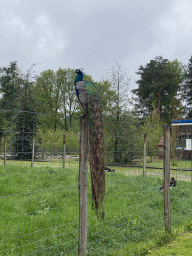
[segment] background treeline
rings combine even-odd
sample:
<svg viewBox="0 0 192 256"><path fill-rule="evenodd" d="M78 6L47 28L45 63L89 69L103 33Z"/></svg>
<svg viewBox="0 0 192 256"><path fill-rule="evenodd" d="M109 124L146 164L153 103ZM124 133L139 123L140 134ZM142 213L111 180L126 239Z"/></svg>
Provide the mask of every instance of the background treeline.
<svg viewBox="0 0 192 256"><path fill-rule="evenodd" d="M90 75L84 73L84 80L89 80L95 83L99 91L102 103L105 135L105 141L106 161L125 163L132 163L136 158L138 159L141 155L143 144L143 137L144 133L150 134L148 150L153 154L157 154L157 145L162 135L162 125L166 124L170 124L172 119L179 118L192 118L192 56L189 60L188 65L184 65L177 60L171 61L160 56L152 60L144 66L140 66L137 72L138 77L137 83L138 87L131 91L129 90L131 82L126 71L118 61L109 71L108 76L109 80L94 81ZM54 153L61 151L62 145L62 134L67 134L67 152L78 152L79 146L79 118L81 111L75 93L74 86L74 82L76 75L73 69L67 68L64 69L60 68L55 72L52 70L45 70L38 76L33 75L33 68L29 69L24 75L17 65L17 62L11 62L9 66L0 68L0 90L1 94L0 103L0 136L1 142L5 134L10 137L9 144L10 149L19 158L31 158L32 140L33 134L36 133L36 151L51 151L54 147Z"/></svg>

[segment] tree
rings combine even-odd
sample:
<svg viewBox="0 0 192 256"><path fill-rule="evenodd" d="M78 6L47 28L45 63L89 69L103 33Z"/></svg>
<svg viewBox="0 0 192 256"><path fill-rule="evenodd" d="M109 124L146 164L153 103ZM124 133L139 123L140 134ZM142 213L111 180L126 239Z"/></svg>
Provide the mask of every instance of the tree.
<svg viewBox="0 0 192 256"><path fill-rule="evenodd" d="M192 55L191 58L190 57L187 69L185 85L185 99L187 103L188 117L191 118L192 118Z"/></svg>
<svg viewBox="0 0 192 256"><path fill-rule="evenodd" d="M51 129L49 129L44 132L42 128L40 127L39 127L36 139L38 147L41 151L43 156L42 158L44 158L44 150L45 152L49 152L52 154L62 154L63 146L63 134L67 135L66 136L66 152L69 153L77 153L79 150L79 133L77 133L77 134L72 131L58 130L53 132L53 130Z"/></svg>
<svg viewBox="0 0 192 256"><path fill-rule="evenodd" d="M181 107L180 100L178 97L178 93L180 92L181 88L181 84L184 79L184 68L181 63L176 60L172 61L172 62L162 58L162 55L152 60L145 66L140 66L139 71L135 73L141 76L140 80L136 81L139 87L137 89L131 90L138 96L138 104L143 108L140 108L142 114L146 113L150 114L154 109L158 112L159 120L163 119L165 123L170 123L173 116L172 110L176 109ZM176 111L173 112L176 114Z"/></svg>
<svg viewBox="0 0 192 256"><path fill-rule="evenodd" d="M152 113L147 116L143 127L143 133L146 134L147 134L147 148L149 152L150 150L151 160L152 162L152 156L155 155L157 156L158 150L158 144L160 140L160 139L163 135L163 126L159 121L159 117L156 111L154 110Z"/></svg>
<svg viewBox="0 0 192 256"><path fill-rule="evenodd" d="M117 111L117 120L119 115L122 109L127 110L129 105L130 100L129 97L129 87L130 79L127 74L127 70L123 68L122 64L117 61L115 65L109 71L110 78L109 80L111 84L111 88L116 94L117 95L115 103Z"/></svg>
<svg viewBox="0 0 192 256"><path fill-rule="evenodd" d="M46 124L47 128L51 128L55 130L56 131L58 125L61 126L60 118L58 117L62 114L59 113L60 105L60 87L57 83L56 78L54 71L50 69L42 72L41 73L39 77L37 77L34 93L35 91L35 97L37 101L37 106L38 112L43 114L40 118L41 122L45 124Z"/></svg>
<svg viewBox="0 0 192 256"><path fill-rule="evenodd" d="M162 109L162 113L163 119L167 122L165 123L170 123L172 119L181 117L184 113L184 106L182 105L183 97L183 83L185 79L186 75L186 69L184 65L176 60L172 60L174 61L168 62L167 67L168 71L172 74L174 74L166 78L167 85L171 84L175 84L175 89L169 92L170 98L169 96L170 101L167 100L167 94L166 96L163 100L164 104L164 109Z"/></svg>
<svg viewBox="0 0 192 256"><path fill-rule="evenodd" d="M116 62L116 66L113 66L110 71L110 78L111 88L116 94L116 98L114 98L115 101L113 107L113 116L115 116L115 123L117 127L116 131L115 140L115 149L114 147L115 153L115 162L118 162L119 160L118 148L119 138L118 134L119 130L119 124L120 116L122 112L123 108L125 111L127 108L127 104L129 100L128 97L126 97L128 94L128 88L129 82L130 80L126 74L127 73L126 70L123 69L122 64L121 64L118 62Z"/></svg>
<svg viewBox="0 0 192 256"><path fill-rule="evenodd" d="M50 129L51 128L55 130L64 126L64 129L67 130L72 129L72 119L73 115L77 112L78 107L74 85L75 77L75 73L73 69L63 69L59 68L59 70L55 72L52 70L43 71L37 79L36 81L35 90L36 99L37 99L38 112L43 113L42 122L46 123L46 128ZM62 117L64 117L64 125L62 122Z"/></svg>
<svg viewBox="0 0 192 256"><path fill-rule="evenodd" d="M2 137L2 132L8 130L10 127L13 120L13 118L15 114L15 110L17 109L18 103L17 99L21 91L21 89L19 75L17 64L16 60L15 62L10 62L10 66L6 67L0 68L0 75L1 73L0 80L0 91L2 95L1 99L0 99L1 119L1 135Z"/></svg>
<svg viewBox="0 0 192 256"><path fill-rule="evenodd" d="M33 137L36 132L38 123L38 117L36 109L36 103L33 92L33 82L29 80L30 75L30 71L28 71L27 75L24 77L20 77L21 88L21 92L18 98L17 97L18 104L16 114L14 118L15 134L15 139L13 143L14 151L17 155L18 159L22 158L23 159L30 159L32 156L32 141Z"/></svg>
<svg viewBox="0 0 192 256"><path fill-rule="evenodd" d="M69 69L63 69L59 68L59 69L56 73L56 78L57 84L60 89L60 109L64 116L65 120L65 127L64 125L65 130L68 130L67 117L68 115L69 117L69 126L71 130L72 128L72 118L74 114L77 110L78 105L77 102L76 97L76 93L74 89L74 83L76 75L75 70L73 69L67 68Z"/></svg>
<svg viewBox="0 0 192 256"><path fill-rule="evenodd" d="M142 138L140 128L139 122L139 118L130 111L122 111L119 119L118 126L116 120L116 116L106 116L105 121L106 119L106 124L104 128L105 140L105 154L106 162L111 162L126 164L133 164L136 157L141 152L142 146L140 142ZM118 147L114 153L114 147L116 140L117 135L118 137Z"/></svg>
<svg viewBox="0 0 192 256"><path fill-rule="evenodd" d="M108 115L113 113L114 104L115 104L117 97L117 95L115 91L111 90L111 85L109 81L105 80L101 80L100 82L94 82L98 90L101 100L103 115L103 116Z"/></svg>

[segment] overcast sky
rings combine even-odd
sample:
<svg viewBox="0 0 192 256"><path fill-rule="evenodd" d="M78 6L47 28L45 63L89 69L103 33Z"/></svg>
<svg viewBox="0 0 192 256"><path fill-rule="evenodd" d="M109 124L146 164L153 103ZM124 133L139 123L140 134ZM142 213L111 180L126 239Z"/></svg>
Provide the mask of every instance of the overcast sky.
<svg viewBox="0 0 192 256"><path fill-rule="evenodd" d="M145 65L152 59L160 55L171 60L177 59L186 65L192 54L192 0L186 0L117 0L39 0L1 0L0 23L0 67L8 66L11 61L17 61L19 67L25 72L32 64L36 64L35 71L38 76L44 70L51 69L55 71L59 68L79 68L83 67L85 72L93 77L94 80L100 81L102 77L107 79L107 72L120 58L123 67L127 69L130 79L130 90L136 87L135 81L139 79L139 76L135 74L140 65Z"/></svg>

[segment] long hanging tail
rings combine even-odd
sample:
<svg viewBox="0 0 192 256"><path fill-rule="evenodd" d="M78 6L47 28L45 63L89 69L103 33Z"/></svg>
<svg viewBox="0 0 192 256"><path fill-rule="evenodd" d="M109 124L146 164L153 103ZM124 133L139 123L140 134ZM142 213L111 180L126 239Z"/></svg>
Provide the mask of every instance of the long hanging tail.
<svg viewBox="0 0 192 256"><path fill-rule="evenodd" d="M81 105L82 110L88 115L89 125L89 159L91 178L92 192L92 196L97 216L101 215L100 216L104 218L103 205L105 194L105 175L104 152L104 142L103 129L102 112L101 101L97 90L95 86L92 82L86 81L81 81L76 84L76 90L78 91L77 95Z"/></svg>
<svg viewBox="0 0 192 256"><path fill-rule="evenodd" d="M105 194L105 175L104 152L104 144L103 127L102 112L101 101L97 90L95 86L91 82L86 82L85 85L87 89L88 93L88 108L87 108L89 123L89 150L90 154L89 158L90 166L91 177L92 191L92 195L95 206L97 216L100 215L104 218L103 205Z"/></svg>
<svg viewBox="0 0 192 256"><path fill-rule="evenodd" d="M95 100L96 101L91 101L88 106L89 128L89 145L90 151L89 149L90 155L89 159L90 165L91 178L92 188L92 195L95 206L96 214L101 215L104 219L103 204L105 193L105 177L104 150L103 126L102 116L101 105L99 101Z"/></svg>

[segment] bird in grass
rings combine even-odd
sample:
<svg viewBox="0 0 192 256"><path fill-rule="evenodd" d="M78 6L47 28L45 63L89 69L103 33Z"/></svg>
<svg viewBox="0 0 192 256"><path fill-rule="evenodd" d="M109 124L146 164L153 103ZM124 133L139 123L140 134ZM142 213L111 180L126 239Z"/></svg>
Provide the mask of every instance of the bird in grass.
<svg viewBox="0 0 192 256"><path fill-rule="evenodd" d="M176 181L174 177L172 177L170 181L170 187L175 187L177 182ZM163 185L159 188L159 192L164 190L164 185Z"/></svg>
<svg viewBox="0 0 192 256"><path fill-rule="evenodd" d="M77 96L80 103L81 108L88 118L88 123L89 137L88 141L89 147L89 161L91 177L92 192L92 196L97 216L101 215L104 219L103 205L105 193L105 175L104 152L104 145L103 126L102 113L101 100L98 91L96 87L92 82L83 80L83 72L79 69L74 70L77 74L74 84Z"/></svg>

